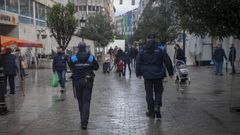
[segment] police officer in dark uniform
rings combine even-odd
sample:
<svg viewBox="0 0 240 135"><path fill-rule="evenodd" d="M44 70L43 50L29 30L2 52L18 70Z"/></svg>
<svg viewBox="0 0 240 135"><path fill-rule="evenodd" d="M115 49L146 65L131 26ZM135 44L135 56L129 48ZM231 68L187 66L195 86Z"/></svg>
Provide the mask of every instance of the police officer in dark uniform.
<svg viewBox="0 0 240 135"><path fill-rule="evenodd" d="M89 120L90 104L91 97L95 74L94 74L93 70L97 70L99 69L99 65L94 56L89 52L87 52L86 48L86 44L82 42L83 43L79 43L78 47L78 51L76 55L72 55L70 59L70 63L69 63L72 70L72 78L74 87L75 87L77 99L78 101L80 114L81 120L81 125L82 129L87 129L88 121Z"/></svg>
<svg viewBox="0 0 240 135"><path fill-rule="evenodd" d="M136 70L136 76L140 78L143 76L145 85L146 97L146 99L148 107L148 112L145 114L149 117L155 118L155 115L157 118L161 118L161 115L160 108L162 105L162 101L163 85L162 80L164 77L165 72L164 65L165 65L171 78L173 75L173 68L171 60L168 55L168 54L163 51L162 49L158 48L158 44L155 40L155 35L151 33L148 37L146 45L140 51L137 57ZM153 93L155 93L155 98L153 98Z"/></svg>

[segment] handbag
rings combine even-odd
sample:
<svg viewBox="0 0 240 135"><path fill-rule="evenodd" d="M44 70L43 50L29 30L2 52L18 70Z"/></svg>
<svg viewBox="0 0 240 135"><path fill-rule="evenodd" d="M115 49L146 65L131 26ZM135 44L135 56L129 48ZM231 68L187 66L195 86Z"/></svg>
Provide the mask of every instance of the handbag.
<svg viewBox="0 0 240 135"><path fill-rule="evenodd" d="M22 60L21 63L21 68L23 69L27 69L28 67L28 65L26 61Z"/></svg>

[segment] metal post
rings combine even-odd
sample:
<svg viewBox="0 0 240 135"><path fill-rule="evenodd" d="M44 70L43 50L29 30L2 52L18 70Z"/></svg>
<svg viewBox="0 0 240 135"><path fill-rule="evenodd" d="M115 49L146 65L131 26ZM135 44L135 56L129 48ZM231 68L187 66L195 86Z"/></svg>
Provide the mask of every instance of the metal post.
<svg viewBox="0 0 240 135"><path fill-rule="evenodd" d="M5 77L3 72L3 68L0 64L0 115L4 115L8 113L8 112L5 100L5 95L4 97L5 93Z"/></svg>
<svg viewBox="0 0 240 135"><path fill-rule="evenodd" d="M82 42L84 42L83 31L83 27L81 27L81 31L82 35L81 33L82 37Z"/></svg>
<svg viewBox="0 0 240 135"><path fill-rule="evenodd" d="M185 56L186 48L186 35L184 30L183 32L183 36L182 34L183 38L183 49L185 61L186 61L186 54Z"/></svg>
<svg viewBox="0 0 240 135"><path fill-rule="evenodd" d="M3 115L8 113L8 112L5 100L5 77L3 72L3 68L1 62L0 63L0 115ZM0 62L1 60L1 36L0 38Z"/></svg>

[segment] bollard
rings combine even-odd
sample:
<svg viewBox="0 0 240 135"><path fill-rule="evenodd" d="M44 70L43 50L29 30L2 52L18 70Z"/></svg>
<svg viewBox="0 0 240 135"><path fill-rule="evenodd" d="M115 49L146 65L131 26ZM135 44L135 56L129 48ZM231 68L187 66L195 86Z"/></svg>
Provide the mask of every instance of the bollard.
<svg viewBox="0 0 240 135"><path fill-rule="evenodd" d="M3 68L1 67L0 67L0 115L4 115L8 113L8 112L5 100L5 95L4 97L5 93L5 85L4 87L5 83L4 80L5 82L5 77L3 72Z"/></svg>

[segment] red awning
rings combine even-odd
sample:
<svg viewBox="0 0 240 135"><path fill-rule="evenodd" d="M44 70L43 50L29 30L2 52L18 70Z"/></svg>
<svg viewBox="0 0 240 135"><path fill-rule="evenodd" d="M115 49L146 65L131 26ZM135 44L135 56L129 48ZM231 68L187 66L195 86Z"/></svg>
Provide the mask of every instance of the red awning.
<svg viewBox="0 0 240 135"><path fill-rule="evenodd" d="M39 48L43 48L43 44L30 41L20 39L6 36L0 36L0 41L1 47L8 47L16 45L16 47L28 47Z"/></svg>

